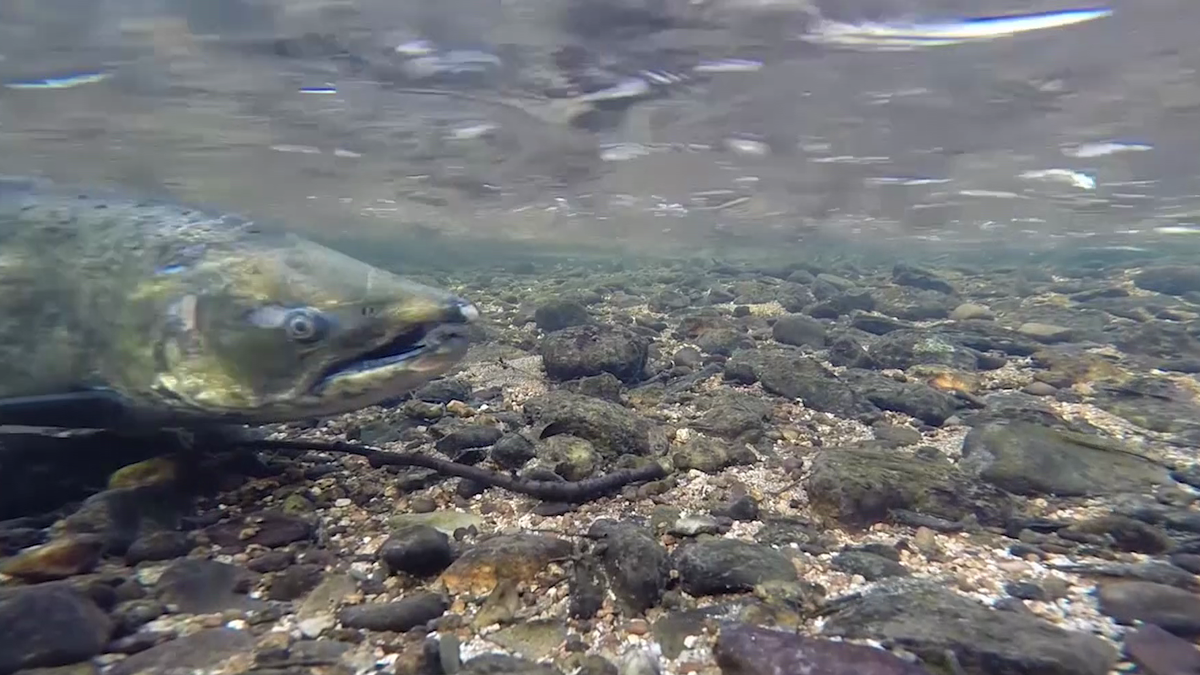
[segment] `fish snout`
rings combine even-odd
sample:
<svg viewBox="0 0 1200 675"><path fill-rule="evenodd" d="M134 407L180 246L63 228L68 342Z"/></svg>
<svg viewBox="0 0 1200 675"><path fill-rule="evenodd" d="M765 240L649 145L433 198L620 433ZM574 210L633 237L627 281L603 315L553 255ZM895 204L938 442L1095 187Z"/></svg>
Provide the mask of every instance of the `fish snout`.
<svg viewBox="0 0 1200 675"><path fill-rule="evenodd" d="M470 341L471 329L470 325L476 322L481 316L479 309L472 302L454 296L447 305L441 321L427 330L425 337L425 343L428 347L436 349L456 351L464 348Z"/></svg>
<svg viewBox="0 0 1200 675"><path fill-rule="evenodd" d="M455 324L467 324L475 322L482 315L476 305L465 299L456 297L451 300L449 311L447 313L446 323Z"/></svg>

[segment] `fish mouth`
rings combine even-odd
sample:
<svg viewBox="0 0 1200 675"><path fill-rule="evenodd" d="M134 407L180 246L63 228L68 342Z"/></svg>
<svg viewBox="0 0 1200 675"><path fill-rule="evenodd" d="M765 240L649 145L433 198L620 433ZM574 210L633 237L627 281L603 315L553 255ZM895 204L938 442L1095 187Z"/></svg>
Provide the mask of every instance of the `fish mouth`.
<svg viewBox="0 0 1200 675"><path fill-rule="evenodd" d="M465 352L467 345L467 336L462 326L439 324L429 324L415 327L370 350L346 359L335 362L321 372L316 381L319 388L341 378L373 372L406 369L410 367L421 369L420 362L431 358L439 361L455 358Z"/></svg>

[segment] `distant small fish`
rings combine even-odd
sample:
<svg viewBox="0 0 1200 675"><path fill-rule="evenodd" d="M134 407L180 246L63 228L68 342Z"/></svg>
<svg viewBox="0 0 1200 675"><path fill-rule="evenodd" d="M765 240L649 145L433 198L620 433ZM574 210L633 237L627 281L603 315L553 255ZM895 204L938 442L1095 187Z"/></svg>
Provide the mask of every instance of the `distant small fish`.
<svg viewBox="0 0 1200 675"><path fill-rule="evenodd" d="M92 72L60 77L13 81L5 83L5 87L11 89L64 89L103 81L111 77L111 73L101 72Z"/></svg>
<svg viewBox="0 0 1200 675"><path fill-rule="evenodd" d="M701 62L692 68L694 73L723 73L746 72L754 72L760 70L763 66L762 62L742 59L721 59L723 60Z"/></svg>
<svg viewBox="0 0 1200 675"><path fill-rule="evenodd" d="M1077 158L1091 158L1126 152L1152 151L1153 146L1147 144L1108 142L1086 143L1071 147L1064 148L1062 151L1064 155Z"/></svg>
<svg viewBox="0 0 1200 675"><path fill-rule="evenodd" d="M1097 184L1095 178L1086 174L1073 170L1057 168L1055 169L1026 171L1019 174L1020 178L1035 180L1044 180L1068 183L1078 188L1090 190L1095 189Z"/></svg>
<svg viewBox="0 0 1200 675"><path fill-rule="evenodd" d="M395 51L399 54L407 56L426 56L432 54L436 51L435 45L427 40L419 39L403 43L395 47Z"/></svg>
<svg viewBox="0 0 1200 675"><path fill-rule="evenodd" d="M313 146L286 144L276 144L269 146L269 149L279 152L289 153L310 154L321 154L321 149Z"/></svg>
<svg viewBox="0 0 1200 675"><path fill-rule="evenodd" d="M1172 226L1160 226L1153 229L1154 232L1162 234L1200 234L1200 227L1193 225L1176 225Z"/></svg>
<svg viewBox="0 0 1200 675"><path fill-rule="evenodd" d="M300 93L308 94L329 95L333 95L337 93L336 88L331 86L326 86L322 87L305 87L300 89Z"/></svg>
<svg viewBox="0 0 1200 675"><path fill-rule="evenodd" d="M574 101L581 103L587 103L616 100L645 96L651 92L651 86L646 80L640 77L634 77L625 79L613 86L576 97Z"/></svg>
<svg viewBox="0 0 1200 675"><path fill-rule="evenodd" d="M923 23L869 22L854 24L823 20L819 21L813 33L802 36L804 40L815 43L883 50L905 50L923 47L949 45L1008 37L1025 32L1068 26L1111 16L1114 11L1104 8L1091 8L1039 13L976 18L956 21Z"/></svg>

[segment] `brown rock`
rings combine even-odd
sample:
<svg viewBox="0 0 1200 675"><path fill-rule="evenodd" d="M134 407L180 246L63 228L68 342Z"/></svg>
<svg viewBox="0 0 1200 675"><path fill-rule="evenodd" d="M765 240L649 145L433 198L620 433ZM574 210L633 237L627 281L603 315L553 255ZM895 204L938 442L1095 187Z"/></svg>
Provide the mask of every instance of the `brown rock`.
<svg viewBox="0 0 1200 675"><path fill-rule="evenodd" d="M104 541L100 537L89 535L74 535L57 539L42 545L24 550L0 564L0 572L29 582L41 582L62 579L89 572L94 569L100 559Z"/></svg>
<svg viewBox="0 0 1200 675"><path fill-rule="evenodd" d="M485 596L491 593L501 579L510 580L517 583L528 583L551 561L564 558L572 553L572 545L566 540L541 535L518 534L496 536L481 542L467 551L443 572L440 580L450 594L469 593L476 596Z"/></svg>

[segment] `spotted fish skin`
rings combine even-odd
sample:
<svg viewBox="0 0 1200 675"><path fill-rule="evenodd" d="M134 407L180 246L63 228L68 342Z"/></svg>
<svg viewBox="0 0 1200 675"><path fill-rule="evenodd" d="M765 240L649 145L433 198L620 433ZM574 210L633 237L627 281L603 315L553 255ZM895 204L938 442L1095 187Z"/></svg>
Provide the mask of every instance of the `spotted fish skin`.
<svg viewBox="0 0 1200 675"><path fill-rule="evenodd" d="M139 424L185 426L212 422L263 423L303 419L347 412L396 397L447 371L461 359L467 347L465 325L479 316L473 304L447 291L422 285L294 235L266 233L248 218L173 203L31 179L0 177L0 424L21 424L31 401L99 393ZM79 421L64 418L60 426L75 426Z"/></svg>

